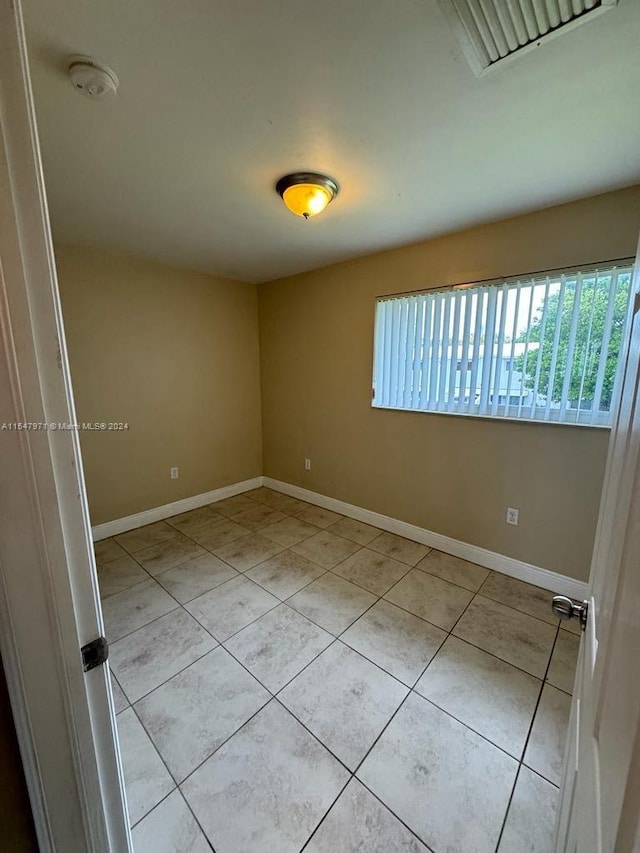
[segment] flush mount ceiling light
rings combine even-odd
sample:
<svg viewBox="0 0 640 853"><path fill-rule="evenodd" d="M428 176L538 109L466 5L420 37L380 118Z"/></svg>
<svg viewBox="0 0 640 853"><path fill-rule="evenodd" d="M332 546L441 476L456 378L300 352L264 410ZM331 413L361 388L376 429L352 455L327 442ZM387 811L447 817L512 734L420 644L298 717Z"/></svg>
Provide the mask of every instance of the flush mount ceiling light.
<svg viewBox="0 0 640 853"><path fill-rule="evenodd" d="M276 185L276 190L283 200L288 209L293 213L306 219L321 213L339 192L339 187L336 181L328 176L316 173L302 172L287 175L281 178Z"/></svg>

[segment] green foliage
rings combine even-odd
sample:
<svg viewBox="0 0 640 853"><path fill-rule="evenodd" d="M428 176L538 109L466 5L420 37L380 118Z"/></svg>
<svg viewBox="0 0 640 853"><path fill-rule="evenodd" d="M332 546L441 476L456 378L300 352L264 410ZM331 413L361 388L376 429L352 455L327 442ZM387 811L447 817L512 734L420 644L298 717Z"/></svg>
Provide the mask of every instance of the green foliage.
<svg viewBox="0 0 640 853"><path fill-rule="evenodd" d="M541 366L537 394L548 396L556 403L560 402L567 370L571 370L568 400L576 403L581 398L581 408L586 408L593 399L601 357L606 359L600 407L603 411L610 408L629 297L631 276L627 274L619 276L615 295L613 321L609 343L606 353L601 353L611 282L610 276L599 278L594 287L594 279L584 278L580 294L580 305L574 349L570 365L568 363L571 322L576 295L576 281L567 281L561 306L559 291L549 294L547 301L547 319L542 340L543 303L532 320L529 342L541 343ZM539 350L538 346L516 359L515 369L525 375L525 386L529 391L534 389ZM553 346L558 322L561 325L556 366L550 390ZM519 336L518 341L526 341L525 331Z"/></svg>

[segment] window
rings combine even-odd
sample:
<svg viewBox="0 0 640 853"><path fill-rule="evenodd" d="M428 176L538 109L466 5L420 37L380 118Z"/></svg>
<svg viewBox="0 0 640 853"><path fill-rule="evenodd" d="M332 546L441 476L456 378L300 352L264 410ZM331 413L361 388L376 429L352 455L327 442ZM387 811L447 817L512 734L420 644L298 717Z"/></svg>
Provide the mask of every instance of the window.
<svg viewBox="0 0 640 853"><path fill-rule="evenodd" d="M547 275L523 281L515 280L379 298L376 305L373 398L374 407L606 426L611 425L612 407L619 380L619 354L629 311L632 266Z"/></svg>

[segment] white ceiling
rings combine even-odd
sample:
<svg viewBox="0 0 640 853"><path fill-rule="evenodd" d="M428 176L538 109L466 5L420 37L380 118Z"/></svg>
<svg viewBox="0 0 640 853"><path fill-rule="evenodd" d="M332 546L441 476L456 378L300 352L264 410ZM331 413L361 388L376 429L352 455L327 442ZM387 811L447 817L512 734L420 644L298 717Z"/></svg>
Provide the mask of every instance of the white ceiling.
<svg viewBox="0 0 640 853"><path fill-rule="evenodd" d="M96 0L23 0L54 236L61 241L97 245L244 280L263 281L640 181L640 0L620 0L619 6L482 78L474 77L435 0ZM290 215L272 188L282 173L308 169L327 172L341 182L341 193L324 214L308 222ZM113 67L122 82L116 99L94 102L74 91L64 72L67 55L84 53Z"/></svg>

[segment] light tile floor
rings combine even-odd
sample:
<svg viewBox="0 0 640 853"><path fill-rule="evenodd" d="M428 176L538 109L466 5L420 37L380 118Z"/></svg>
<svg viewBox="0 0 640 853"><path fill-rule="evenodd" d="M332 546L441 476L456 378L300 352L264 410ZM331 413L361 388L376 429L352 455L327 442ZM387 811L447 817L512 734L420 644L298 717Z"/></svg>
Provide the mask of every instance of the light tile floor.
<svg viewBox="0 0 640 853"><path fill-rule="evenodd" d="M551 853L561 761L580 637L560 628L550 611L550 593L269 489L258 489L95 544L129 808L136 853L357 853Z"/></svg>

